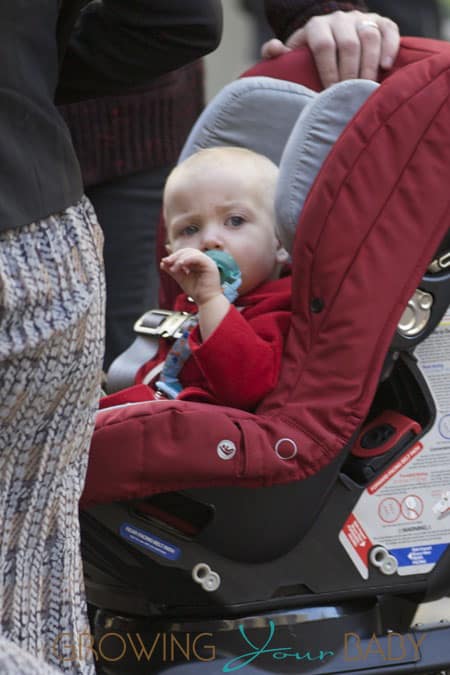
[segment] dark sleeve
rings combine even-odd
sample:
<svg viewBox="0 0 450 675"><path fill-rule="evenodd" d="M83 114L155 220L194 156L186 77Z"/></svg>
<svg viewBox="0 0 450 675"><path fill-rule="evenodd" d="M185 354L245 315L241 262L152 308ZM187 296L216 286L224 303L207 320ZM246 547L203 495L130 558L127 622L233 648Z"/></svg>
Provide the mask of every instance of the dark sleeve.
<svg viewBox="0 0 450 675"><path fill-rule="evenodd" d="M68 103L73 101L124 92L128 89L149 83L153 78L175 69L208 53L218 46L222 30L222 10L220 0L94 0L83 9L72 34L63 61L56 98L58 103Z"/></svg>
<svg viewBox="0 0 450 675"><path fill-rule="evenodd" d="M363 0L355 0L351 2L311 0L264 0L267 18L276 36L284 42L294 31L304 25L312 16L330 13L339 10L349 11L355 9L366 11L368 7Z"/></svg>

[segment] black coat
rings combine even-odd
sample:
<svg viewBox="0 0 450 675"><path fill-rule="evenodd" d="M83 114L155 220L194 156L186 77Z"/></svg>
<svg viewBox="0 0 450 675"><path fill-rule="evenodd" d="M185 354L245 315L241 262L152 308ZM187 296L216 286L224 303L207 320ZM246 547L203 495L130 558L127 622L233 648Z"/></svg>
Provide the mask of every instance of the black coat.
<svg viewBox="0 0 450 675"><path fill-rule="evenodd" d="M367 0L370 10L391 18L398 24L401 34L434 38L440 38L442 17L439 4L437 0Z"/></svg>
<svg viewBox="0 0 450 675"><path fill-rule="evenodd" d="M150 82L153 78L199 57L215 48L220 40L221 28L221 9L219 0L97 0L88 3L84 0L5 0L0 7L0 177L0 230L15 228L58 212L77 202L82 196L81 177L69 133L55 106L55 100L67 102L120 92Z"/></svg>

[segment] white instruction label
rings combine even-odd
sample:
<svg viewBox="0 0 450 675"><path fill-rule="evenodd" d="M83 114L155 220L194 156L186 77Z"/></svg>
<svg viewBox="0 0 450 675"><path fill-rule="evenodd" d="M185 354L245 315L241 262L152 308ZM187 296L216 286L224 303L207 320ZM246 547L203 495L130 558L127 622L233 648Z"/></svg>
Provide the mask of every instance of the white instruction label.
<svg viewBox="0 0 450 675"><path fill-rule="evenodd" d="M422 574L431 571L450 542L450 310L448 310L438 327L415 351L419 366L435 402L436 410L436 420L427 434L423 437L366 488L340 532L339 539L363 578L368 578L368 556L371 546L382 545L398 560L398 575ZM364 532L364 536L355 537L355 528L358 533Z"/></svg>

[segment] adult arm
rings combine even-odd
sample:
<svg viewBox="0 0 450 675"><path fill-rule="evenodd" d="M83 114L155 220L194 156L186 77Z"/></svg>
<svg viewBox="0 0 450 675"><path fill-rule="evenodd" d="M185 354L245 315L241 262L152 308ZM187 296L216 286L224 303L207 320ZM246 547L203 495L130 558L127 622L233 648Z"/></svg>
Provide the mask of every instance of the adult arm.
<svg viewBox="0 0 450 675"><path fill-rule="evenodd" d="M379 66L387 70L392 66L399 47L399 33L397 25L389 19L373 13L365 13L366 4L358 0L354 2L315 2L311 0L265 0L265 4L267 16L278 39L270 41L263 46L262 55L266 58L272 58L292 49L307 45L312 51L322 84L326 87L345 79L359 77L377 80Z"/></svg>
<svg viewBox="0 0 450 675"><path fill-rule="evenodd" d="M222 30L222 10L220 0L128 0L92 0L81 12L64 57L57 94L57 103L64 103L122 92L130 88L145 84L158 76L175 69L208 53L218 46Z"/></svg>

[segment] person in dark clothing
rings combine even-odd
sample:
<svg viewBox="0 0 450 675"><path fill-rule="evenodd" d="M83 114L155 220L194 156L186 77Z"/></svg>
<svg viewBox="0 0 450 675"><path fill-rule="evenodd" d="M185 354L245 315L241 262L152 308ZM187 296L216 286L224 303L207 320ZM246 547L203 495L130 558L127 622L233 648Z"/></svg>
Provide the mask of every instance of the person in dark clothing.
<svg viewBox="0 0 450 675"><path fill-rule="evenodd" d="M388 16L397 23L401 34L406 35L434 38L438 39L441 38L441 26L442 18L440 6L438 0L368 0L368 4L371 10L384 15Z"/></svg>
<svg viewBox="0 0 450 675"><path fill-rule="evenodd" d="M133 338L132 326L135 320L149 308L157 305L159 274L156 262L156 232L159 219L162 189L168 174L177 160L181 148L194 122L204 106L204 70L202 61L197 60L181 68L155 79L151 85L129 94L97 98L61 106L60 111L68 124L81 167L86 193L93 204L105 236L104 256L107 293L106 308L106 336L104 365L105 371L117 355L127 348Z"/></svg>
<svg viewBox="0 0 450 675"><path fill-rule="evenodd" d="M158 225L163 185L170 170L176 162L185 139L203 106L203 78L202 63L196 62L154 81L151 86L130 94L86 101L62 107L61 111L69 126L80 162L86 191L93 203L105 235L105 263L107 288L105 369L133 341L133 322L148 309L157 306L159 274L156 258L156 233ZM276 34L284 40L313 16L342 10L365 9L364 3L359 0L352 2L325 2L318 0L258 0L261 10L265 8ZM385 41L392 54L396 53L395 41L388 36ZM309 36L306 43L315 46ZM335 24L337 16L333 15L330 20Z"/></svg>
<svg viewBox="0 0 450 675"><path fill-rule="evenodd" d="M89 442L98 398L103 345L104 288L101 251L102 235L88 198L84 197L79 166L68 131L54 102L69 102L127 91L201 56L216 47L221 33L221 7L218 0L132 0L105 0L88 3L81 0L41 0L37 2L3 2L0 11L0 46L2 66L0 77L1 182L0 219L0 354L1 365L0 422L0 665L1 673L53 672L49 664L59 665L65 673L94 675L92 652L79 648L81 636L89 634L85 606L79 540L78 503L84 482ZM47 665L33 665L33 658L47 661Z"/></svg>

